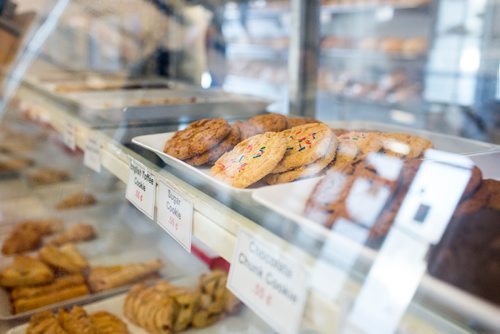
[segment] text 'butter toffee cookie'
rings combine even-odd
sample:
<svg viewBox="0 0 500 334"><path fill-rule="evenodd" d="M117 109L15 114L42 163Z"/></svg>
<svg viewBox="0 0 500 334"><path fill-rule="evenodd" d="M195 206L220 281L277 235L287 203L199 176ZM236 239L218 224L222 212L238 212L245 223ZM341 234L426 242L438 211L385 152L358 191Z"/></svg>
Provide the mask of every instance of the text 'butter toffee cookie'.
<svg viewBox="0 0 500 334"><path fill-rule="evenodd" d="M213 176L237 188L245 188L260 180L272 171L282 159L286 151L286 141L280 133L269 132L264 134L254 136L245 140L240 143L231 151L224 154L215 164L211 170Z"/></svg>
<svg viewBox="0 0 500 334"><path fill-rule="evenodd" d="M220 118L218 119L204 119L191 123L186 129L176 132L173 137L166 142L164 148L164 153L168 154L181 160L185 160L204 153L218 144L228 135L231 130L231 127L226 120Z"/></svg>

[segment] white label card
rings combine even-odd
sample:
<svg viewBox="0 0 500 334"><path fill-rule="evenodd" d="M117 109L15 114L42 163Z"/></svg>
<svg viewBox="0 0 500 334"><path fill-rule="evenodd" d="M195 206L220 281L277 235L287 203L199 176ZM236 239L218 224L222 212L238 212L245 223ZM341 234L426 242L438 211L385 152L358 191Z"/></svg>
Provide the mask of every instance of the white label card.
<svg viewBox="0 0 500 334"><path fill-rule="evenodd" d="M84 150L84 164L89 168L99 173L101 170L101 164L100 143L99 139L94 136L89 136L86 142Z"/></svg>
<svg viewBox="0 0 500 334"><path fill-rule="evenodd" d="M164 229L180 244L189 252L191 252L192 231L193 217L193 204L181 196L170 187L161 181L158 183L157 206L157 223Z"/></svg>
<svg viewBox="0 0 500 334"><path fill-rule="evenodd" d="M154 219L154 214L156 190L156 176L145 166L131 157L129 164L129 170L126 194L126 198L147 216L151 219Z"/></svg>
<svg viewBox="0 0 500 334"><path fill-rule="evenodd" d="M64 143L69 149L74 150L76 149L76 127L72 122L68 121L66 121L64 126L63 133L63 141Z"/></svg>
<svg viewBox="0 0 500 334"><path fill-rule="evenodd" d="M240 299L279 333L297 333L303 317L304 307L307 295L306 274L303 266L274 245L256 238L249 232L240 228L236 245L231 264L227 287Z"/></svg>

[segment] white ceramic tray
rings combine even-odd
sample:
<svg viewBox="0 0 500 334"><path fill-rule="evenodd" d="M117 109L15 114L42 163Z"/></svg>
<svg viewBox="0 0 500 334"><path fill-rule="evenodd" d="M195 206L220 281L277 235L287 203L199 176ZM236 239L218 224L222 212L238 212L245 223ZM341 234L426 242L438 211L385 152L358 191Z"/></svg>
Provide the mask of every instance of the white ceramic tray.
<svg viewBox="0 0 500 334"><path fill-rule="evenodd" d="M243 308L237 315L229 316L213 325L209 327L201 329L188 329L182 333L193 333L202 334L215 333L222 334L243 333L250 334L267 333L271 332L270 328L259 318L247 308ZM122 294L117 296L94 303L88 305L83 308L90 313L98 311L107 311L117 316L124 321L127 325L130 333L137 334L149 334L145 330L131 323L123 314L123 306L126 294ZM196 285L196 278L190 278L173 281L174 284L192 287ZM7 332L7 334L25 334L27 329L27 323L14 328Z"/></svg>

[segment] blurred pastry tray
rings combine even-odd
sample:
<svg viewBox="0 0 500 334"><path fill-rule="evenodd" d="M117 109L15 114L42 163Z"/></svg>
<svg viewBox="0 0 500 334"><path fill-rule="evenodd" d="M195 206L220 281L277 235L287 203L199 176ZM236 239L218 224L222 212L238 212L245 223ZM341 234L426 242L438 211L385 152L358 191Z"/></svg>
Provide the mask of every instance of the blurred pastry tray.
<svg viewBox="0 0 500 334"><path fill-rule="evenodd" d="M165 263L159 274L163 278L173 278L199 271L204 266L196 259L192 259L184 250L177 246L176 242L163 233L158 233L159 227L147 223L142 215L122 198L122 192L116 192L121 195L117 196L104 203L98 204L91 210L44 211L44 215L36 218L59 217L65 222L65 226L69 227L77 223L86 223L91 225L95 228L97 237L91 241L75 243L76 247L89 262L91 266L102 265L117 265L135 263L159 258ZM125 291L127 286L76 298L49 305L35 310L12 315L9 295L4 288L0 288L0 320L12 320L24 318L39 311L57 307L90 302ZM9 224L9 228L1 229L0 239L4 239L10 231L13 225ZM1 255L3 263L13 257ZM169 256L175 253L175 257ZM186 263L190 264L186 269ZM168 253L163 250L168 249ZM35 200L37 205L40 203Z"/></svg>
<svg viewBox="0 0 500 334"><path fill-rule="evenodd" d="M302 237L325 238L332 238L338 246L354 250L359 249L360 245L346 237L328 229L308 218L303 214L307 200L316 185L323 177L316 177L283 184L274 185L258 189L252 193L252 197L256 202L296 223L300 226L304 227ZM423 279L418 293L423 293L425 297L440 305L444 304L448 307L474 319L480 319L492 327L500 328L500 308L471 294L426 274ZM375 261L378 252L365 246L361 246L360 259L369 266ZM500 158L500 152L492 152L478 155L482 160L475 159L475 155L471 157L481 169L485 162L491 162L495 159L497 165ZM498 176L493 178L500 179Z"/></svg>
<svg viewBox="0 0 500 334"><path fill-rule="evenodd" d="M208 327L197 329L191 328L181 332L188 333L206 334L211 333L227 334L238 333L268 333L272 330L258 317L251 311L245 307L237 314L226 317L225 318ZM100 311L106 311L111 313L118 317L127 324L130 333L139 334L149 334L146 330L131 323L125 316L123 310L123 305L127 294L121 294L110 298L84 306L85 310L90 313ZM174 284L189 287L196 287L197 277L185 277L187 278L177 279L170 282ZM7 334L25 334L28 326L27 323L14 328L7 332Z"/></svg>
<svg viewBox="0 0 500 334"><path fill-rule="evenodd" d="M215 89L203 89L194 87L179 89L150 89L98 91L74 93L66 94L60 98L66 101L75 108L78 115L92 126L97 128L114 127L125 124L129 125L166 123L166 122L178 124L187 122L202 118L214 117L237 118L249 117L264 112L270 101L255 97L230 93Z"/></svg>

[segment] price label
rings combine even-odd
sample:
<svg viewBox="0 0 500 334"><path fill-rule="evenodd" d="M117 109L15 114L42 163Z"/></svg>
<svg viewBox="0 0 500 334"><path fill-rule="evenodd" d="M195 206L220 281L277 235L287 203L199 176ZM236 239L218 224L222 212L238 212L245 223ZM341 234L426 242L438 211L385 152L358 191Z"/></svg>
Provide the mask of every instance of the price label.
<svg viewBox="0 0 500 334"><path fill-rule="evenodd" d="M306 283L306 274L301 264L289 257L274 245L254 237L246 230L240 229L231 265L227 286L231 291L279 333L297 333L302 319L307 294Z"/></svg>
<svg viewBox="0 0 500 334"><path fill-rule="evenodd" d="M99 173L100 173L101 169L100 143L99 139L94 136L90 136L85 144L84 153L84 164L89 168Z"/></svg>
<svg viewBox="0 0 500 334"><path fill-rule="evenodd" d="M156 189L156 176L147 168L142 163L130 158L128 180L126 191L126 198L148 217L154 220L154 212Z"/></svg>
<svg viewBox="0 0 500 334"><path fill-rule="evenodd" d="M74 150L76 149L76 127L72 122L68 121L66 121L64 126L63 133L63 141L64 143L69 149Z"/></svg>
<svg viewBox="0 0 500 334"><path fill-rule="evenodd" d="M192 231L193 217L193 204L181 196L170 187L161 181L158 184L157 207L157 223L164 229L180 244L189 252L191 252Z"/></svg>

